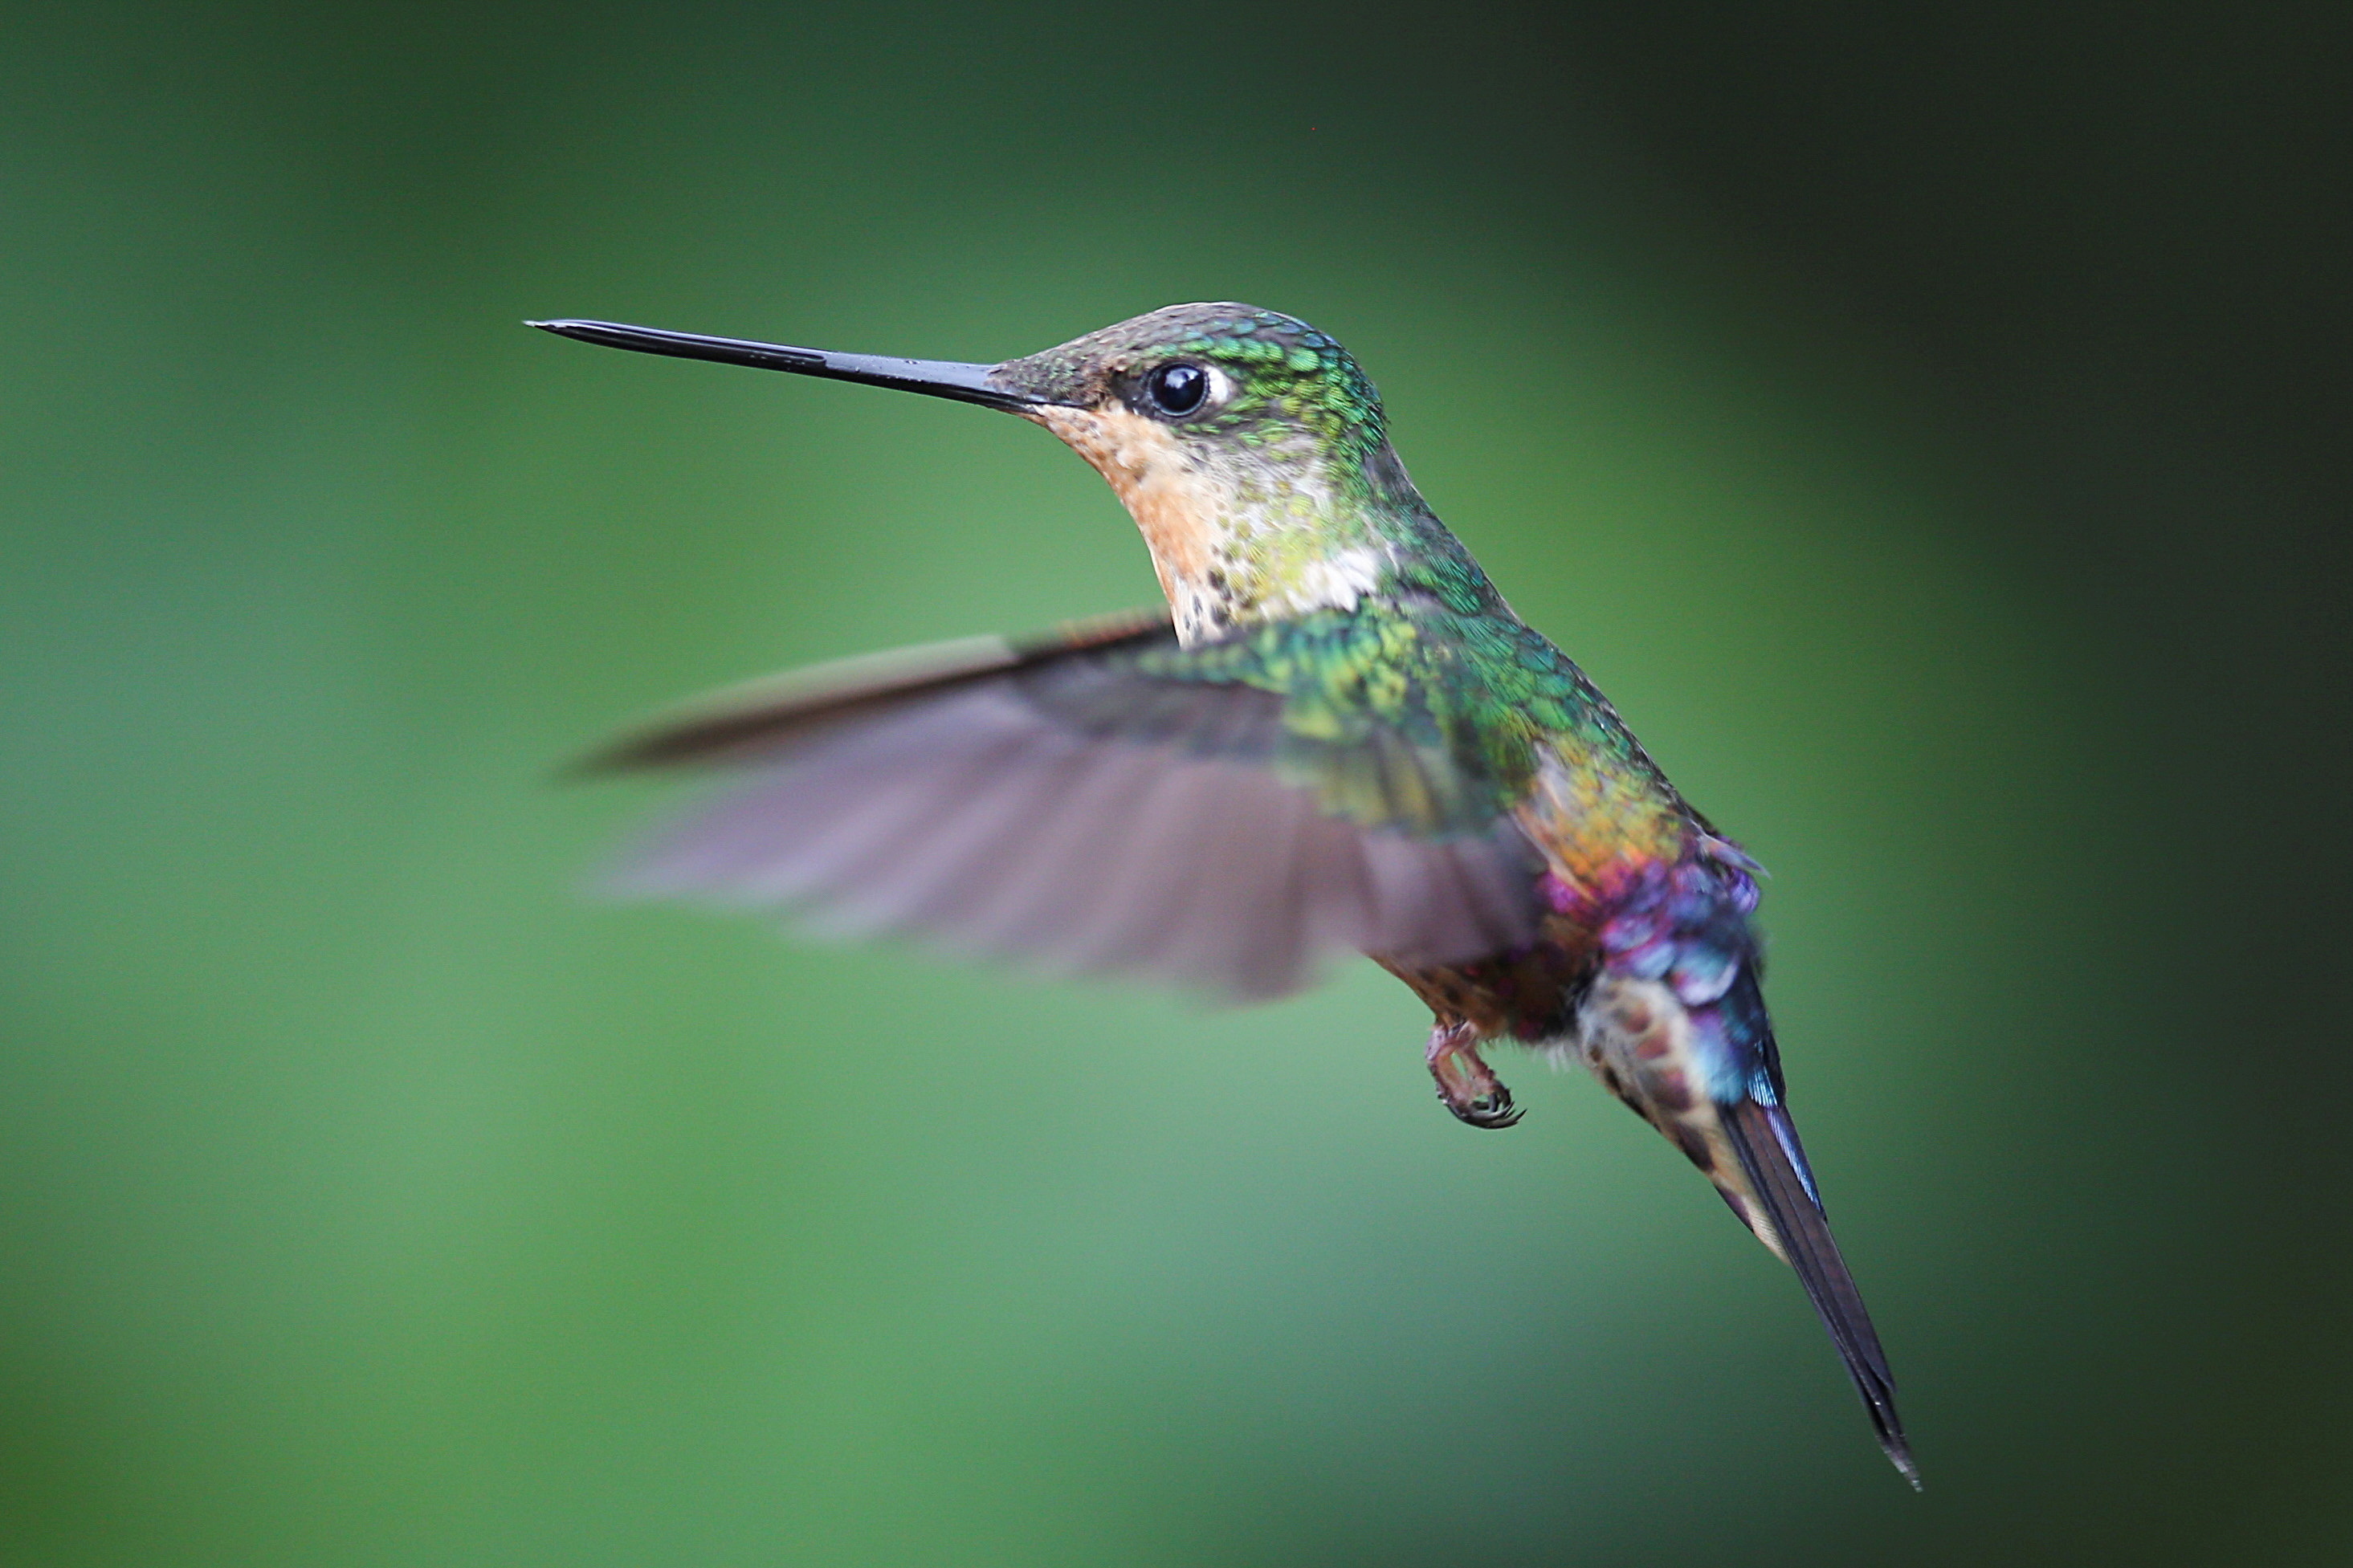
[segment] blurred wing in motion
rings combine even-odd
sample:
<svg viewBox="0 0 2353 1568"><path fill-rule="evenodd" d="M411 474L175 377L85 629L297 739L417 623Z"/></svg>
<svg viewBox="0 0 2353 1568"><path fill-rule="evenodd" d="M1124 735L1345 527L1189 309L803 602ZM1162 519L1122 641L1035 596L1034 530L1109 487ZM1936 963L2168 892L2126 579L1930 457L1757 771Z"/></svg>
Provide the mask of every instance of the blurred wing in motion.
<svg viewBox="0 0 2353 1568"><path fill-rule="evenodd" d="M839 934L914 931L955 950L1017 957L1065 972L1129 972L1183 983L1236 998L1270 998L1302 987L1329 953L1369 951L1422 965L1476 958L1526 943L1539 916L1533 851L1443 749L1387 727L1359 727L1341 742L1306 737L1286 723L1282 691L1250 682L1230 647L1214 667L1191 661L1160 612L1082 624L1030 643L980 637L826 667L733 693L606 752L593 765L628 767L711 762L734 763L750 776L645 844L619 879L624 891L786 908L810 928Z"/></svg>

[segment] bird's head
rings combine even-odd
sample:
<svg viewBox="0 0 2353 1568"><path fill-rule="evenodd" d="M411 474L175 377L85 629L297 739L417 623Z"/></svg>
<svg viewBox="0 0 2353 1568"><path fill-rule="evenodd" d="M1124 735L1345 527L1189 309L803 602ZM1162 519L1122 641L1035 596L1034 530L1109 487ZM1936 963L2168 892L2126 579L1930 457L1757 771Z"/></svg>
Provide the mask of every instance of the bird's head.
<svg viewBox="0 0 2353 1568"><path fill-rule="evenodd" d="M897 387L1010 411L1050 429L1106 477L1142 530L1182 638L1192 643L1237 626L1354 604L1389 584L1409 556L1453 545L1428 512L1388 443L1382 406L1371 384L1339 343L1292 317L1240 303L1172 305L1089 333L1051 350L992 365L845 354L587 321L534 322L558 334L616 346Z"/></svg>

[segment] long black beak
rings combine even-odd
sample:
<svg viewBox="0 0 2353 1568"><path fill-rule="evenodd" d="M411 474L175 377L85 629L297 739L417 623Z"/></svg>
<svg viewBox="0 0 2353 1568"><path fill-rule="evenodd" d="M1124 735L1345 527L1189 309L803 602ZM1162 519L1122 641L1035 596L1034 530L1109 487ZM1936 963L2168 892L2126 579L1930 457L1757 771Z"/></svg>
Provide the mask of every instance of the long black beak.
<svg viewBox="0 0 2353 1568"><path fill-rule="evenodd" d="M525 323L565 338L638 352L752 366L905 390L1007 410L1018 410L1045 404L1051 400L1009 387L997 379L997 367L985 364L894 358L835 353L593 321L558 320Z"/></svg>

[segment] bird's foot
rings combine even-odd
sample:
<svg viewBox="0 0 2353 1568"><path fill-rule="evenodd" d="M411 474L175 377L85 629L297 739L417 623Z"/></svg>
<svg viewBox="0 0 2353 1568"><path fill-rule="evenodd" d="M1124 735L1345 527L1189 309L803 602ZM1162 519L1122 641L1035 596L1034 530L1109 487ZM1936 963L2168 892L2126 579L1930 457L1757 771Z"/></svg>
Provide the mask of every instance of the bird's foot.
<svg viewBox="0 0 2353 1568"><path fill-rule="evenodd" d="M1459 1121L1480 1129L1498 1130L1514 1125L1522 1116L1510 1092L1479 1055L1480 1037L1468 1022L1440 1020L1433 1027L1426 1058L1440 1100Z"/></svg>
<svg viewBox="0 0 2353 1568"><path fill-rule="evenodd" d="M1499 1082L1491 1093L1466 1101L1456 1100L1441 1089L1440 1096L1454 1115L1468 1125L1486 1130L1500 1130L1515 1125L1525 1113L1516 1106L1508 1088Z"/></svg>

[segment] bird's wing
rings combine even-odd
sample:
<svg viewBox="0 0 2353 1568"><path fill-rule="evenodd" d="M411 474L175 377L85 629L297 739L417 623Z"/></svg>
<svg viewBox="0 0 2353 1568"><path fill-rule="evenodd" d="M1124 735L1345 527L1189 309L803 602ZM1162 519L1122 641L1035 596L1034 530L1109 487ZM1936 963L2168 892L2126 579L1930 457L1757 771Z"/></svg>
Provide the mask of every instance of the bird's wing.
<svg viewBox="0 0 2353 1568"><path fill-rule="evenodd" d="M824 668L734 693L623 742L596 760L608 767L723 762L745 776L642 846L619 879L627 890L788 909L806 925L839 933L915 931L955 949L1026 958L1053 970L1143 973L1241 999L1297 990L1327 953L1358 950L1430 965L1504 952L1531 941L1540 912L1532 850L1505 814L1500 788L1424 725L1304 700L1293 690L1313 666L1286 645L1179 649L1164 613L1082 624L1029 643L981 637Z"/></svg>

